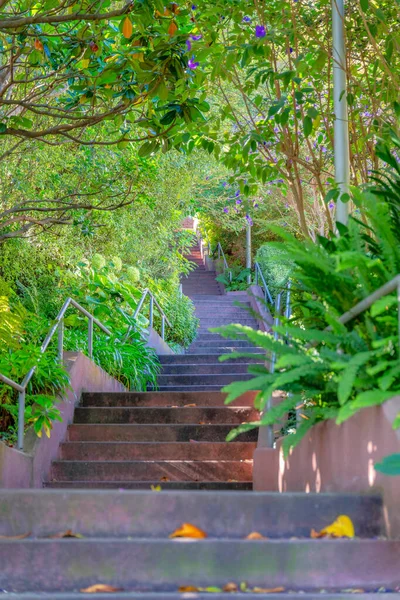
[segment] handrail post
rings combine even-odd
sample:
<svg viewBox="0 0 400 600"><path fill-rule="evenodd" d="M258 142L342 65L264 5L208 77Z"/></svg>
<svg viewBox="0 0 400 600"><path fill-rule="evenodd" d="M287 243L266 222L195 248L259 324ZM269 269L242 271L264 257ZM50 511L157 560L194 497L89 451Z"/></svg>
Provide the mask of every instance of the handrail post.
<svg viewBox="0 0 400 600"><path fill-rule="evenodd" d="M149 329L152 329L153 325L154 313L154 300L153 295L150 295L150 308L149 325Z"/></svg>
<svg viewBox="0 0 400 600"><path fill-rule="evenodd" d="M398 310L398 334L399 338L398 343L399 349L398 347L399 353L399 359L400 357L400 279L398 282L397 288L397 292Z"/></svg>
<svg viewBox="0 0 400 600"><path fill-rule="evenodd" d="M221 253L221 247L219 242L218 244L218 259L220 259Z"/></svg>
<svg viewBox="0 0 400 600"><path fill-rule="evenodd" d="M258 264L256 264L255 267L255 285L258 285Z"/></svg>
<svg viewBox="0 0 400 600"><path fill-rule="evenodd" d="M18 445L18 449L23 450L24 444L24 438L25 416L25 404L26 390L19 392L18 399L18 439L17 441Z"/></svg>
<svg viewBox="0 0 400 600"><path fill-rule="evenodd" d="M93 357L93 318L89 318L88 323L88 355L91 360Z"/></svg>
<svg viewBox="0 0 400 600"><path fill-rule="evenodd" d="M162 315L161 332L161 336L163 341L165 338L165 315Z"/></svg>
<svg viewBox="0 0 400 600"><path fill-rule="evenodd" d="M64 319L61 319L59 323L58 330L58 358L60 363L64 362L63 361L63 352L64 332Z"/></svg>

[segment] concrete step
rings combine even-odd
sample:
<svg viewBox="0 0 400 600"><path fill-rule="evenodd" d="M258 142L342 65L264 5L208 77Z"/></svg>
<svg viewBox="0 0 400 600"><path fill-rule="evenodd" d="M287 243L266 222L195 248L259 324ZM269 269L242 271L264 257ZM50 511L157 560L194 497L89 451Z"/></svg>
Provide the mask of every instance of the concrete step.
<svg viewBox="0 0 400 600"><path fill-rule="evenodd" d="M222 338L218 339L208 339L203 341L202 339L196 338L189 348L193 348L195 347L199 349L203 347L215 347L215 348L231 346L234 347L239 347L243 348L254 347L254 344L248 341L242 340L231 340Z"/></svg>
<svg viewBox="0 0 400 600"><path fill-rule="evenodd" d="M208 363L202 364L193 361L193 364L167 364L163 366L161 373L162 375L177 374L181 374L185 373L185 375L194 374L203 374L207 375L216 374L228 374L233 372L236 374L243 373L247 373L250 363L246 363L224 362L215 362L215 364Z"/></svg>
<svg viewBox="0 0 400 600"><path fill-rule="evenodd" d="M179 592L141 592L101 593L102 600L182 600L185 596ZM249 592L241 593L235 593L234 600L258 600L262 599L275 600L295 600L301 598L301 600L321 600L321 593L317 591L313 593L298 593L294 592L286 593L253 593ZM357 593L357 600L398 600L398 593L377 593L375 592L371 594L365 593ZM78 592L53 592L51 595L51 600L82 600L82 593ZM24 593L22 594L9 594L9 597L15 600L42 600L47 597L39 593ZM338 592L336 593L324 593L324 600L354 600L354 593L348 592L346 593ZM198 592L189 596L186 594L186 598L193 598L196 600L210 600L210 592ZM226 600L227 596L226 592L220 593L213 591L212 596L212 600Z"/></svg>
<svg viewBox="0 0 400 600"><path fill-rule="evenodd" d="M227 406L223 407L178 407L174 408L164 407L85 407L75 409L74 424L104 424L108 423L115 424L195 424L200 423L229 424L236 425L248 420L256 420L258 415L256 410L249 407L236 407ZM185 382L185 376L171 375L173 381ZM226 376L198 376L201 381L201 377L224 377ZM169 376L165 376L165 383Z"/></svg>
<svg viewBox="0 0 400 600"><path fill-rule="evenodd" d="M232 373L228 374L189 374L185 375L171 374L158 376L157 382L160 387L164 387L168 385L216 385L223 386L236 381L243 381L252 379L254 376L248 373Z"/></svg>
<svg viewBox="0 0 400 600"><path fill-rule="evenodd" d="M208 295L199 295L198 299L196 295L193 300L197 306L197 300L199 299L202 303L207 301L212 303L217 302L228 303L232 304L236 302L243 302L241 301L247 302L249 301L249 297L247 293L243 293L243 294L235 296L230 296L229 294L217 295L210 294Z"/></svg>
<svg viewBox="0 0 400 600"><path fill-rule="evenodd" d="M141 442L137 443L121 442L68 442L61 445L60 452L60 460L87 461L107 461L158 460L161 456L163 460L235 460L252 459L256 444L252 442L234 442L230 443L218 442L165 442Z"/></svg>
<svg viewBox="0 0 400 600"><path fill-rule="evenodd" d="M85 407L105 406L114 407L130 406L134 407L146 406L150 407L155 406L165 407L193 405L205 407L210 406L218 407L224 405L227 394L219 392L160 392L157 391L153 392L144 392L92 393L84 393L82 400ZM236 400L234 406L253 406L256 392L247 392Z"/></svg>
<svg viewBox="0 0 400 600"><path fill-rule="evenodd" d="M213 539L182 541L163 539L136 539L126 540L96 539L26 540L1 542L1 555L0 588L15 592L40 591L44 592L78 590L99 581L131 591L175 591L181 585L202 586L207 585L222 586L231 581L249 581L251 585L269 588L280 586L289 590L301 590L361 588L368 591L383 588L395 590L400 581L400 541L372 540L261 540L254 542L245 540Z"/></svg>
<svg viewBox="0 0 400 600"><path fill-rule="evenodd" d="M247 491L252 489L252 481L245 482L241 481L238 482L234 480L228 482L220 481L158 481L154 480L144 481L124 481L120 482L116 481L76 481L50 482L45 482L43 487L54 489L80 490L84 489L109 490L113 490L117 489L120 493L126 490L152 491L154 487L161 487L163 491L175 490L192 491L212 490L225 493L228 491Z"/></svg>
<svg viewBox="0 0 400 600"><path fill-rule="evenodd" d="M180 355L163 355L159 356L160 363L163 365L170 364L193 364L194 359L201 364L210 363L214 364L218 362L218 354L214 351L211 353L196 353ZM265 352L261 352L256 348L251 348L245 351L248 353L254 354L254 358L250 357L237 358L231 359L235 364L246 363L260 364L265 362L267 358Z"/></svg>
<svg viewBox="0 0 400 600"><path fill-rule="evenodd" d="M132 492L105 491L101 492L76 491L64 492L49 490L4 490L0 491L1 512L8 517L0 520L0 535L13 536L28 532L34 537L45 537L69 529L86 537L130 537L165 538L183 522L193 523L208 533L210 539L223 537L241 540L254 530L271 539L289 539L293 537L308 538L312 528L319 530L334 521L338 514L347 514L353 521L358 538L377 537L384 532L382 499L379 495L346 493L309 493L227 492L223 494L218 492L192 493L173 491L154 493L150 491ZM314 542L324 545L326 541ZM342 540L343 546L348 543Z"/></svg>
<svg viewBox="0 0 400 600"><path fill-rule="evenodd" d="M228 354L231 352L244 352L254 354L260 354L260 348L255 347L251 346L247 347L243 347L235 345L207 346L203 346L198 347L194 345L187 350L187 355L198 355L199 353L203 354L214 355L220 356L224 354Z"/></svg>
<svg viewBox="0 0 400 600"><path fill-rule="evenodd" d="M51 470L50 481L67 481L72 480L87 481L142 481L153 480L162 482L164 477L167 481L226 481L233 479L240 481L252 481L252 460L247 459L236 461L194 460L190 461L184 460L130 461L126 460L120 461L53 461Z"/></svg>
<svg viewBox="0 0 400 600"><path fill-rule="evenodd" d="M200 326L201 329L207 329L211 327L219 327L223 325L228 325L233 323L238 324L245 325L250 327L257 328L257 323L255 319L248 316L245 318L241 318L240 321L230 319L229 317L215 317L209 316L211 317L201 319Z"/></svg>
<svg viewBox="0 0 400 600"><path fill-rule="evenodd" d="M232 425L202 425L198 424L184 425L150 425L82 424L71 424L68 429L68 441L78 441L149 442L189 442L189 440L219 442L225 442L226 437L232 428ZM239 435L236 441L257 441L257 430L253 430Z"/></svg>

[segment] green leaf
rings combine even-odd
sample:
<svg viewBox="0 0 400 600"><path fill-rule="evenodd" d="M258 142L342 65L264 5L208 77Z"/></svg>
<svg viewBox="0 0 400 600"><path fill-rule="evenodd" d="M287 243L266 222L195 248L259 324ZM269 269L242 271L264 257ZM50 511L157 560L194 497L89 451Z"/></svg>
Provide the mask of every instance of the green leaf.
<svg viewBox="0 0 400 600"><path fill-rule="evenodd" d="M394 420L392 425L393 429L397 429L400 428L400 413L398 413Z"/></svg>
<svg viewBox="0 0 400 600"><path fill-rule="evenodd" d="M307 139L312 132L313 126L313 122L311 118L312 117L306 116L303 121L303 126L304 134Z"/></svg>
<svg viewBox="0 0 400 600"><path fill-rule="evenodd" d="M400 476L400 453L397 453L384 457L381 462L374 465L375 469L383 474L390 476Z"/></svg>
<svg viewBox="0 0 400 600"><path fill-rule="evenodd" d="M362 9L364 12L368 10L369 6L369 0L360 0L360 4Z"/></svg>
<svg viewBox="0 0 400 600"><path fill-rule="evenodd" d="M358 394L355 400L346 403L339 411L336 421L337 424L341 424L355 414L361 409L371 406L377 406L388 400L396 395L396 392L392 391L385 391L378 389L372 389Z"/></svg>
<svg viewBox="0 0 400 600"><path fill-rule="evenodd" d="M157 143L156 140L150 140L152 141L147 141L139 148L138 153L139 157L143 158L149 155L154 151L155 151L157 147Z"/></svg>
<svg viewBox="0 0 400 600"><path fill-rule="evenodd" d="M348 363L348 365L345 370L341 373L338 388L338 395L339 403L342 405L346 403L351 394L356 376L360 367L366 363L374 354L373 352L362 352L352 357Z"/></svg>
<svg viewBox="0 0 400 600"><path fill-rule="evenodd" d="M376 301L371 307L370 312L372 317L375 317L390 309L393 306L398 304L397 296L384 296Z"/></svg>
<svg viewBox="0 0 400 600"><path fill-rule="evenodd" d="M2 134L6 132L7 128L7 127L6 123L1 122L0 125L0 134Z"/></svg>

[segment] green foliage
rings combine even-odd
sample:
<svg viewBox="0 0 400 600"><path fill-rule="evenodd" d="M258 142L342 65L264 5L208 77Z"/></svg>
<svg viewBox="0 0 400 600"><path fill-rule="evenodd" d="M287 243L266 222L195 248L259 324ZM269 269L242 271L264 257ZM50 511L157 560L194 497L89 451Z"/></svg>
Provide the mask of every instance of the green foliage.
<svg viewBox="0 0 400 600"><path fill-rule="evenodd" d="M265 244L258 249L255 260L259 265L267 284L271 294L274 298L280 291L284 289L290 277L291 267L292 269L291 262L283 248L278 245L274 246L270 244Z"/></svg>
<svg viewBox="0 0 400 600"><path fill-rule="evenodd" d="M400 454L398 453L384 457L380 463L376 463L374 466L376 470L386 475L391 476L400 476Z"/></svg>
<svg viewBox="0 0 400 600"><path fill-rule="evenodd" d="M292 261L292 292L294 308L291 320L273 328L283 339L276 342L271 334L255 332L238 324L216 330L226 337L244 335L256 345L277 356L274 374L256 365L248 370L255 375L254 380L231 384L225 388L230 403L245 390L259 390L256 401L257 408L264 410L273 392L278 390L288 393L282 411L289 412L301 408L302 421L295 434L287 437L283 446L286 452L298 442L314 423L329 419L342 423L364 407L379 405L400 392L400 370L397 302L394 295L385 296L385 301L379 300L368 310L344 324L339 321L339 317L400 272L399 228L393 227L395 220L387 196L354 190L354 200L365 216L368 224L352 217L347 227L340 225L340 235L319 236L316 243L298 239L284 230L276 230L284 240L284 244L272 244L283 253L284 262ZM264 413L261 423L270 424L285 414L275 408ZM393 186L397 173L388 176Z"/></svg>
<svg viewBox="0 0 400 600"><path fill-rule="evenodd" d="M242 291L247 290L249 286L248 281L248 277L253 275L251 269L246 268L244 269L240 266L234 266L227 269L222 273L216 277L216 280L224 285L226 291Z"/></svg>

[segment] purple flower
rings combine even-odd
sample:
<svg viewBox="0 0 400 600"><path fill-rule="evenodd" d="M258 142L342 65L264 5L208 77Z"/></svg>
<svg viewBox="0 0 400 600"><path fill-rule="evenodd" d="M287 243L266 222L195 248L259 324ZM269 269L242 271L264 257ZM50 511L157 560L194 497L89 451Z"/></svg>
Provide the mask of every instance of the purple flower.
<svg viewBox="0 0 400 600"><path fill-rule="evenodd" d="M254 201L253 206L254 208L258 208L259 206L259 204L255 202Z"/></svg>
<svg viewBox="0 0 400 600"><path fill-rule="evenodd" d="M236 202L237 205L241 205L242 203L243 202L239 199L237 199Z"/></svg>
<svg viewBox="0 0 400 600"><path fill-rule="evenodd" d="M199 62L195 62L194 57L192 57L188 62L188 68L193 70L197 68L199 66Z"/></svg>
<svg viewBox="0 0 400 600"><path fill-rule="evenodd" d="M193 11L197 9L197 5L193 4L192 4L191 8Z"/></svg>
<svg viewBox="0 0 400 600"><path fill-rule="evenodd" d="M289 204L287 203L285 203L285 208L289 208Z"/></svg>
<svg viewBox="0 0 400 600"><path fill-rule="evenodd" d="M226 182L222 182L222 185L225 189L228 185L228 183Z"/></svg>
<svg viewBox="0 0 400 600"><path fill-rule="evenodd" d="M266 35L266 31L265 26L261 25L257 25L255 28L255 36L260 39L265 37Z"/></svg>
<svg viewBox="0 0 400 600"><path fill-rule="evenodd" d="M240 195L240 191L239 190L235 192L235 197L239 197Z"/></svg>
<svg viewBox="0 0 400 600"><path fill-rule="evenodd" d="M282 183L285 181L283 179L279 179L275 181L278 183Z"/></svg>
<svg viewBox="0 0 400 600"><path fill-rule="evenodd" d="M331 202L329 202L328 206L331 210L335 208L335 204L332 200Z"/></svg>
<svg viewBox="0 0 400 600"><path fill-rule="evenodd" d="M205 180L209 180L210 178L211 177L207 176L206 175Z"/></svg>
<svg viewBox="0 0 400 600"><path fill-rule="evenodd" d="M293 53L293 49L291 46L289 49L290 54L291 53Z"/></svg>
<svg viewBox="0 0 400 600"><path fill-rule="evenodd" d="M242 22L249 23L251 22L251 17L249 16L244 16L242 20Z"/></svg>
<svg viewBox="0 0 400 600"><path fill-rule="evenodd" d="M283 227L286 227L287 225L287 224L285 221L283 224Z"/></svg>
<svg viewBox="0 0 400 600"><path fill-rule="evenodd" d="M223 212L226 214L230 213L229 212L229 208L228 207L224 207Z"/></svg>
<svg viewBox="0 0 400 600"><path fill-rule="evenodd" d="M267 192L267 195L271 195L272 191L271 193L271 190L267 190L266 194Z"/></svg>
<svg viewBox="0 0 400 600"><path fill-rule="evenodd" d="M327 148L324 146L322 146L321 149L322 153L326 153L327 152Z"/></svg>
<svg viewBox="0 0 400 600"><path fill-rule="evenodd" d="M253 221L250 215L246 214L246 217L245 217L250 226L254 225L253 224Z"/></svg>
<svg viewBox="0 0 400 600"><path fill-rule="evenodd" d="M197 41L201 39L202 39L202 35L200 34L198 35L191 35L191 39L195 41Z"/></svg>
<svg viewBox="0 0 400 600"><path fill-rule="evenodd" d="M188 52L192 49L192 45L190 40L188 39L187 38L186 43L187 50Z"/></svg>

